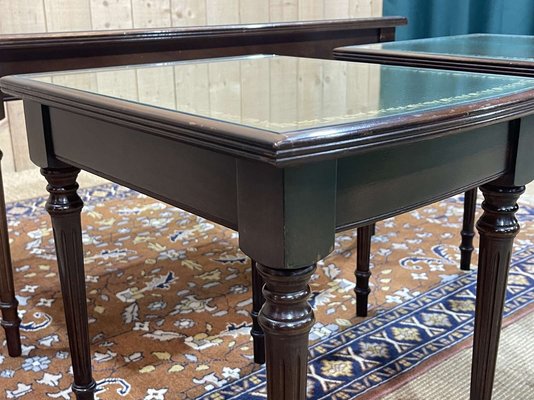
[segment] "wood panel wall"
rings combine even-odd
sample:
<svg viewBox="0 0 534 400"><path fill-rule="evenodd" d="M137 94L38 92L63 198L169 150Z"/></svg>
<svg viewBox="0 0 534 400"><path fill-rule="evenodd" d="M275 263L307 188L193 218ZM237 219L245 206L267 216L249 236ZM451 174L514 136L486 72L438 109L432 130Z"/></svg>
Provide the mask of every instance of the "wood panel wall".
<svg viewBox="0 0 534 400"><path fill-rule="evenodd" d="M0 34L141 28L204 25L325 19L378 16L382 16L382 0L0 0ZM19 171L34 167L28 157L28 147L26 137L21 102L9 102L7 106L7 120L0 122L0 148L4 154L1 167L5 171ZM149 79L157 79L165 82L169 82L169 71L163 71L160 77L145 77L141 75L126 81L119 81L113 74L99 78L95 85L114 86L116 91L135 90L138 97L143 101L152 83ZM345 95L327 102L323 99L309 99L319 107L322 104L333 105L340 97L349 99L353 96L358 96L361 91L375 90L378 82L369 82L364 73L350 78L354 83L351 90ZM240 71L243 79L247 80L247 73L252 80L260 71L249 71L245 69ZM192 81L181 77L183 90L192 85ZM255 93L244 92L239 95L257 99ZM188 90L186 92L201 95L202 91ZM192 67L192 77L197 76L199 72ZM231 91L233 88L221 87L221 91ZM305 95L306 87L297 88ZM307 71L298 71L303 78ZM255 111L261 116L261 106ZM331 83L340 82L333 77ZM345 88L339 88L344 94ZM278 88L282 91L288 88ZM218 78L209 76L213 80ZM175 101L174 97L168 101Z"/></svg>

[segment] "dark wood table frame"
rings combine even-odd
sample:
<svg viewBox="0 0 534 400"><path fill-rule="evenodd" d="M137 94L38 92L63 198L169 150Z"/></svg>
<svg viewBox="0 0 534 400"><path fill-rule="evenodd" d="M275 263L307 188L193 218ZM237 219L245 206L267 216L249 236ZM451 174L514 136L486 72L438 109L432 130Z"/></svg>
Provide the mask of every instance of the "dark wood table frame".
<svg viewBox="0 0 534 400"><path fill-rule="evenodd" d="M484 196L483 213L477 225L481 237L475 328L471 400L491 399L495 361L513 240L520 228L515 216L518 198L524 191L524 185L534 179L534 161L530 152L534 145L534 89L481 101L337 126L338 131L305 130L288 136L151 107L14 77L1 79L2 90L24 99L31 158L42 170L50 195L46 207L52 218L66 315L76 314L78 319L67 319L74 375L73 389L79 399L92 399L96 384L92 377L86 306L80 214L83 204L77 193L76 175L82 168L239 231L240 248L258 263L257 269L265 281L264 293L266 302L258 316L266 337L269 400L304 400L306 396L308 336L314 322L313 310L307 301L310 291L308 284L318 261L332 251L336 231L367 225L480 186ZM366 173L358 173L364 164ZM105 142L106 146L93 146Z"/></svg>
<svg viewBox="0 0 534 400"><path fill-rule="evenodd" d="M435 52L429 53L405 49L385 49L367 48L362 46L338 48L334 50L334 57L340 60L375 63L389 65L452 70L482 73L521 76L534 78L534 61L521 59L521 55L517 53L517 58L504 58L500 55L496 57L446 53L442 54ZM502 304L497 303L493 316L489 320L478 313L475 328L475 337L483 335L485 329L492 329L493 337L485 339L484 343L475 342L475 348L473 354L472 373L479 375L480 379L472 380L471 392L481 392L481 398L490 398L495 368L496 356L500 332L500 322L497 314L502 314ZM460 246L462 253L462 266L470 266L464 261L472 247L472 222L475 214L477 187L465 192L464 217L462 233L462 242ZM496 296L503 297L506 285L506 275L504 271L489 280L485 277L484 265L479 265L478 291L482 291L489 285L497 285ZM363 266L363 274L367 280L361 280L359 301L362 307L367 311L368 277L365 273L365 265L369 266L367 257L357 264ZM433 39L408 40L406 45L399 41L396 45L409 47ZM477 309L492 306L483 302L488 301L486 297L477 296ZM479 357L481 347L490 352L490 356L486 355ZM487 230L488 225L479 223L478 230ZM482 377L482 371L488 371L488 376ZM522 56L531 58L534 52ZM459 40L460 36L449 38ZM467 37L480 35L463 35Z"/></svg>
<svg viewBox="0 0 534 400"><path fill-rule="evenodd" d="M334 58L342 60L413 67L454 70L472 72L497 74L530 77L534 77L534 62L525 60L501 57L497 58L462 55L430 53L411 51L394 50L372 49L363 47L353 48L340 47L334 50ZM410 42L422 41L427 39L411 40Z"/></svg>
<svg viewBox="0 0 534 400"><path fill-rule="evenodd" d="M406 24L406 19L401 17L382 17L357 19L219 26L164 29L17 35L0 36L0 77L15 74L157 62L248 54L265 53L322 58L332 58L332 50L336 47L353 44L369 43L395 40L395 27ZM12 270L3 189L0 169L0 307L3 317L1 323L6 333L8 350L11 356L21 355L20 333ZM253 267L254 307L252 312L254 324L253 331L256 361L261 364L264 360L263 334L257 322L257 314L263 303L260 287L264 284ZM0 119L4 118L3 101L15 99L11 97L4 98L0 91Z"/></svg>
<svg viewBox="0 0 534 400"><path fill-rule="evenodd" d="M369 48L363 46L359 47L342 47L334 49L334 58L341 60L413 67L455 70L472 72L534 77L534 62L518 59L494 58L463 55L428 53L415 51ZM366 316L368 309L368 297L370 293L369 282L370 274L370 255L371 237L374 233L374 226L358 228L358 254L356 272L356 284L357 316ZM474 249L473 244L477 194L478 189L474 188L464 193L464 209L460 248L461 255L460 268L465 271L470 270L472 254ZM429 39L410 40L405 43L414 43L423 42ZM404 42L396 42L400 45Z"/></svg>

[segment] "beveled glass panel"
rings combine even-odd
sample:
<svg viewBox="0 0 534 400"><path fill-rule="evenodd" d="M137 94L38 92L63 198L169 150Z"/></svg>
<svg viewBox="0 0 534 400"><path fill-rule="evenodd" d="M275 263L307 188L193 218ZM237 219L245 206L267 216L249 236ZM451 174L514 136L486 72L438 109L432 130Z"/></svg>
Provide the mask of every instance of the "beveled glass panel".
<svg viewBox="0 0 534 400"><path fill-rule="evenodd" d="M476 34L464 35L433 38L401 41L359 46L354 46L354 48L363 48L413 52L419 53L438 54L453 56L460 56L507 60L526 61L530 61L534 62L534 36L516 35Z"/></svg>
<svg viewBox="0 0 534 400"><path fill-rule="evenodd" d="M376 119L381 117L433 110L439 108L488 99L534 88L534 79L504 76L400 67L337 61L275 56L248 56L232 58L133 66L36 75L26 77L55 85L208 118L281 133Z"/></svg>

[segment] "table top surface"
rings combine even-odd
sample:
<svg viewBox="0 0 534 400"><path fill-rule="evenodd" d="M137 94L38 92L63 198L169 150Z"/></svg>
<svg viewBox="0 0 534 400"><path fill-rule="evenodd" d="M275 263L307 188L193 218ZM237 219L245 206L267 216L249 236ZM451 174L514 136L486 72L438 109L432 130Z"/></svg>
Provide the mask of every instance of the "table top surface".
<svg viewBox="0 0 534 400"><path fill-rule="evenodd" d="M59 42L63 44L73 42L86 45L91 42L96 41L101 44L105 40L146 40L152 38L160 40L185 37L187 35L195 36L210 35L215 32L220 35L254 31L271 33L277 29L281 31L288 30L307 30L320 31L339 30L343 28L352 30L359 29L394 27L407 24L406 17L396 16L378 17L299 21L216 25L163 28L86 31L62 32L31 33L17 34L0 34L0 49L5 50L19 46L34 47L53 44Z"/></svg>
<svg viewBox="0 0 534 400"><path fill-rule="evenodd" d="M427 56L432 55L437 56L470 59L489 60L497 60L521 63L534 64L534 36L518 35L484 34L470 34L462 35L411 40L345 47L336 49L337 52L347 52L358 53L379 52L383 54L401 54L405 56Z"/></svg>
<svg viewBox="0 0 534 400"><path fill-rule="evenodd" d="M27 75L2 78L0 86L7 93L53 106L91 112L98 108L99 113L123 114L121 118L143 119L142 123L167 123L183 129L177 135L204 134L194 139L234 147L239 143L266 146L277 152L284 149L306 148L305 152L318 153L329 151L323 145L334 143L337 150L350 146L368 144L420 132L427 132L437 124L456 126L461 123L464 127L491 119L529 114L534 111L534 80L527 78L369 64L290 57L260 55L217 59ZM143 76L143 88L116 91L114 80L132 79L132 86L139 86L138 76ZM365 89L355 96L348 96L346 88L359 78L366 81Z"/></svg>

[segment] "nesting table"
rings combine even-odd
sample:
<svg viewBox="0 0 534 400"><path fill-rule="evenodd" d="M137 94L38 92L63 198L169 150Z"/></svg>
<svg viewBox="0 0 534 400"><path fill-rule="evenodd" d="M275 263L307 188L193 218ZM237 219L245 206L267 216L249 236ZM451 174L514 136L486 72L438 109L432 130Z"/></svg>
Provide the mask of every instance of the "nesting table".
<svg viewBox="0 0 534 400"><path fill-rule="evenodd" d="M103 67L141 63L260 53L273 53L296 56L331 58L333 48L344 45L394 40L396 26L406 24L406 19L401 17L379 17L354 19L230 25L198 27L59 33L0 35L0 77L14 74L95 67ZM11 356L18 356L21 352L19 328L20 322L17 312L17 303L13 281L3 190L0 170L0 309L2 313L1 324L6 332L8 352ZM0 93L0 119L4 118L3 102L15 98ZM254 319L255 346L261 344L261 330ZM255 296L253 317L263 302L261 296ZM256 350L256 361L263 362L262 350ZM256 282L262 283L253 269Z"/></svg>
<svg viewBox="0 0 534 400"><path fill-rule="evenodd" d="M534 36L493 34L469 34L462 35L392 42L375 45L347 46L335 49L334 54L337 59L386 64L411 66L500 74L534 77Z"/></svg>
<svg viewBox="0 0 534 400"><path fill-rule="evenodd" d="M534 78L534 36L491 34L469 34L463 35L391 42L375 45L366 45L342 47L334 50L334 54L336 59L363 62L371 62L381 64L442 69L475 72L485 74L499 74L530 77ZM476 194L476 188L466 192L466 198L471 201L466 202L463 232L469 232L469 217L474 215L474 209ZM472 240L468 235L463 235L461 247L463 252L471 248ZM472 366L474 374L480 374L480 365L475 358ZM473 386L472 391L490 391L489 386L482 387ZM500 330L496 330L492 345L497 347ZM479 320L476 325L477 330L484 329L487 322ZM495 359L490 359L491 368L494 368ZM488 373L488 381L493 375L493 369ZM394 87L394 90L403 90L402 85ZM485 307L481 303L478 308ZM481 287L484 282L478 283ZM496 352L495 348L490 351Z"/></svg>
<svg viewBox="0 0 534 400"><path fill-rule="evenodd" d="M350 46L334 49L335 59L363 62L370 62L382 64L412 66L486 73L504 74L534 77L534 36L483 34L463 35L374 44ZM358 229L358 247L364 250L359 253L356 273L357 281L356 291L358 315L366 316L369 291L369 252L371 233L368 226ZM462 239L460 246L461 254L460 266L462 270L469 270L473 248L474 226L477 192L477 188L466 191L464 201L464 219L461 233ZM402 90L402 86L397 85L393 90Z"/></svg>
<svg viewBox="0 0 534 400"><path fill-rule="evenodd" d="M258 263L257 269L265 281L265 303L258 317L265 335L269 400L303 400L306 396L308 334L314 322L313 311L307 301L310 292L308 284L318 262L332 251L336 231L363 226L480 186L485 199L478 227L481 236L471 399L490 399L507 275L514 238L520 228L514 216L524 185L534 179L534 160L530 154L534 141L534 80L521 78L335 61L276 56L241 57L1 78L0 87L4 92L23 100L32 162L41 167L50 195L46 207L52 218L74 375L73 389L78 399L92 399L95 385L91 372L80 217L83 204L77 192L76 176L82 168L238 231L240 248ZM208 71L194 77L197 90L167 105L158 100L163 90L177 90L172 84L154 88L154 95L143 102L127 93L116 93L110 88L96 88L73 77L80 73L92 77L111 72L159 74L170 69L178 83L191 78L191 68ZM347 76L363 71L376 83L376 89L356 98L339 99ZM220 90L222 81L228 89L226 101L209 102L211 94ZM290 83L300 69L306 70L307 78ZM392 82L403 85L403 91L390 90ZM254 102L244 101L244 92L252 95ZM332 73L341 81L332 86Z"/></svg>
<svg viewBox="0 0 534 400"><path fill-rule="evenodd" d="M382 43L377 45L372 44L341 47L334 50L335 59L403 66L411 66L485 73L514 75L519 76L534 77L534 36L491 34L470 34L462 35ZM464 218L460 248L462 256L460 265L462 270L469 270L473 243L474 230L473 226L476 204L477 188L465 192L464 211ZM356 274L358 284L356 288L359 314L364 316L367 309L367 299L369 292L368 282L369 276L369 252L361 254ZM369 248L370 240L370 234L364 228L360 228L363 238L361 239Z"/></svg>

